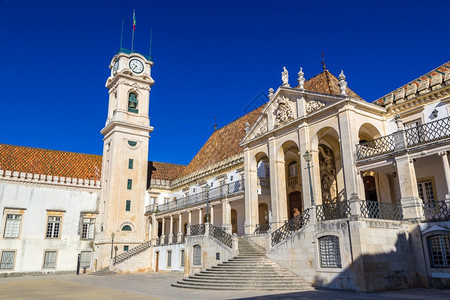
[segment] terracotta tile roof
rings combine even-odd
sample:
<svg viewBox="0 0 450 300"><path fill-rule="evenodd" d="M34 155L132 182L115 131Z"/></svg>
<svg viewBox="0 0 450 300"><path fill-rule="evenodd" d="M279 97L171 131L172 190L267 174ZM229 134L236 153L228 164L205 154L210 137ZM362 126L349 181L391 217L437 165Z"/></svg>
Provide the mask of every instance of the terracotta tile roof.
<svg viewBox="0 0 450 300"><path fill-rule="evenodd" d="M182 176L189 174L206 167L243 152L243 148L239 144L245 135L245 123L249 123L252 127L260 115L265 104L264 104L229 124L221 128L214 132L184 170Z"/></svg>
<svg viewBox="0 0 450 300"><path fill-rule="evenodd" d="M0 169L13 171L48 175L86 179L99 180L101 176L102 156L61 151L36 148L19 146L0 144Z"/></svg>
<svg viewBox="0 0 450 300"><path fill-rule="evenodd" d="M305 90L313 92L321 93L325 94L338 95L340 94L339 81L334 75L327 70L324 71L304 82L304 86ZM353 91L347 87L346 90L347 94L351 97L357 98L362 100L362 98Z"/></svg>
<svg viewBox="0 0 450 300"><path fill-rule="evenodd" d="M149 179L169 180L170 181L180 177L186 167L185 165L181 165L169 163L166 163L150 161L148 162L149 170L148 175Z"/></svg>
<svg viewBox="0 0 450 300"><path fill-rule="evenodd" d="M380 106L384 106L386 96L390 95L392 93L396 93L394 92L399 91L402 89L406 89L409 85L416 84L418 87L420 82L426 80L430 80L432 76L440 74L444 76L446 72L450 70L450 61L449 61L427 73L417 78L397 89L374 101L373 103Z"/></svg>

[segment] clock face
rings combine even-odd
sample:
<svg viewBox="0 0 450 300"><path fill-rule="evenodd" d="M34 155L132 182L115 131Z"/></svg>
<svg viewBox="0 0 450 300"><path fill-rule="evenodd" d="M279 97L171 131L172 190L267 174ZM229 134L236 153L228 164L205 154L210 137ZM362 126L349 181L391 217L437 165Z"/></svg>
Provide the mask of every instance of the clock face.
<svg viewBox="0 0 450 300"><path fill-rule="evenodd" d="M129 66L130 68L133 72L138 74L143 72L144 68L144 66L142 62L140 60L136 59L132 59L131 61L130 59Z"/></svg>

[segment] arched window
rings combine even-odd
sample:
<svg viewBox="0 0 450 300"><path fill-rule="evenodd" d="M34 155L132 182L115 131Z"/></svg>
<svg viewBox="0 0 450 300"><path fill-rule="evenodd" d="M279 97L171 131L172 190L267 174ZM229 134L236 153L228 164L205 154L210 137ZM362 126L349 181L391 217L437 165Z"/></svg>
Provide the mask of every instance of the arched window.
<svg viewBox="0 0 450 300"><path fill-rule="evenodd" d="M450 268L450 235L446 234L437 234L439 235L434 235L427 238L428 245L428 249L430 257L431 267L436 268Z"/></svg>
<svg viewBox="0 0 450 300"><path fill-rule="evenodd" d="M323 268L341 268L341 261L340 252L339 239L337 236L333 236L329 235L330 236L324 236L318 239L319 243L319 247L320 267Z"/></svg>
<svg viewBox="0 0 450 300"><path fill-rule="evenodd" d="M289 163L289 177L296 177L298 175L297 162L295 161L291 161L293 162Z"/></svg>
<svg viewBox="0 0 450 300"><path fill-rule="evenodd" d="M137 97L135 93L131 93L129 94L128 105L128 110L129 112L138 113L138 101Z"/></svg>
<svg viewBox="0 0 450 300"><path fill-rule="evenodd" d="M121 230L124 231L132 231L131 227L128 225L124 225Z"/></svg>
<svg viewBox="0 0 450 300"><path fill-rule="evenodd" d="M193 265L200 266L201 264L201 246L199 245L194 245L193 248Z"/></svg>

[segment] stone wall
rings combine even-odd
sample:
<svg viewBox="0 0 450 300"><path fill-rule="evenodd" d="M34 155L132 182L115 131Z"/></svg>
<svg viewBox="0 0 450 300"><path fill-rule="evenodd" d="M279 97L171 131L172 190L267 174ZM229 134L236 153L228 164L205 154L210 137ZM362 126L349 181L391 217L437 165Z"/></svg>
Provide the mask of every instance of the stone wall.
<svg viewBox="0 0 450 300"><path fill-rule="evenodd" d="M147 272L152 270L152 248L148 248L148 249L129 258L124 261L113 266L113 270L119 273Z"/></svg>

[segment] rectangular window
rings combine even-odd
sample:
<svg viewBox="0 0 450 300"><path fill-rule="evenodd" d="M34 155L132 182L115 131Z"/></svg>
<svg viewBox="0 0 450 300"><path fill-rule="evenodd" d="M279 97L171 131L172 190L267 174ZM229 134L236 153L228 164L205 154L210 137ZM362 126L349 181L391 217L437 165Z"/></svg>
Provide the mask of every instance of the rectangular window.
<svg viewBox="0 0 450 300"><path fill-rule="evenodd" d="M44 263L43 268L55 268L56 264L56 258L57 252L55 251L45 251L44 258Z"/></svg>
<svg viewBox="0 0 450 300"><path fill-rule="evenodd" d="M419 196L423 201L425 203L433 203L435 202L435 198L434 194L433 185L431 180L427 180L427 181L418 182L417 184L418 188Z"/></svg>
<svg viewBox="0 0 450 300"><path fill-rule="evenodd" d="M21 220L21 215L19 214L7 214L6 219L4 234L5 239L6 238L15 238L19 237L19 233Z"/></svg>
<svg viewBox="0 0 450 300"><path fill-rule="evenodd" d="M126 244L123 248L123 252L124 250L125 252L129 250L129 246L127 245Z"/></svg>
<svg viewBox="0 0 450 300"><path fill-rule="evenodd" d="M216 253L216 260L220 260L220 253Z"/></svg>
<svg viewBox="0 0 450 300"><path fill-rule="evenodd" d="M59 238L60 229L61 221L61 217L51 216L49 216L48 219L48 223L46 237L49 238Z"/></svg>
<svg viewBox="0 0 450 300"><path fill-rule="evenodd" d="M90 267L91 257L91 252L89 251L82 251L80 257L80 267L82 268L86 268Z"/></svg>
<svg viewBox="0 0 450 300"><path fill-rule="evenodd" d="M181 264L180 262L181 267L184 267L185 265L185 261L184 263L185 259L185 251L183 250L181 250Z"/></svg>
<svg viewBox="0 0 450 300"><path fill-rule="evenodd" d="M3 270L13 269L15 254L15 252L13 251L3 251L1 256L0 265L0 269Z"/></svg>
<svg viewBox="0 0 450 300"><path fill-rule="evenodd" d="M132 179L128 179L127 184L127 189L130 190L132 189Z"/></svg>
<svg viewBox="0 0 450 300"><path fill-rule="evenodd" d="M133 169L133 164L134 160L133 159L129 159L128 169L129 167L129 169Z"/></svg>
<svg viewBox="0 0 450 300"><path fill-rule="evenodd" d="M95 219L93 218L83 218L82 229L82 234L81 238L84 239L93 239L94 237L94 233Z"/></svg>
<svg viewBox="0 0 450 300"><path fill-rule="evenodd" d="M126 211L130 211L131 209L131 200L126 200Z"/></svg>
<svg viewBox="0 0 450 300"><path fill-rule="evenodd" d="M319 238L319 250L320 264L321 268L341 268L341 260L340 253L339 238L336 236L326 236Z"/></svg>
<svg viewBox="0 0 450 300"><path fill-rule="evenodd" d="M171 267L172 255L172 251L167 251L167 266L170 267Z"/></svg>

